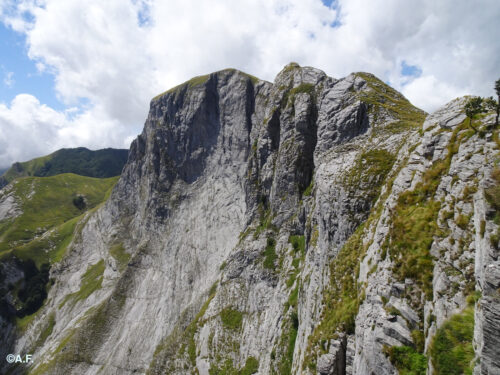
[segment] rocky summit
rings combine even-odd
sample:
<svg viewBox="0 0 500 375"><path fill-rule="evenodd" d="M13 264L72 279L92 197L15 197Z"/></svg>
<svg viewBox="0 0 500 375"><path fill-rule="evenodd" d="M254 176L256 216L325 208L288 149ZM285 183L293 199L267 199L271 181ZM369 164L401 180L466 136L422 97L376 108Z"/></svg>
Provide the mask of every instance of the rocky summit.
<svg viewBox="0 0 500 375"><path fill-rule="evenodd" d="M430 115L412 105L405 97L369 73L355 73L337 80L317 69L290 63L280 72L272 84L231 68L193 79L152 99L143 132L133 141L125 168L108 198L76 217L67 238L57 245L57 255L41 259L53 250L39 246L35 266L43 285L42 303L15 317L17 291L26 289L29 268L15 256L18 242L5 245L0 266L3 298L11 308L1 310L0 359L10 354L33 354L30 363L0 363L5 374L194 374L201 375L260 374L355 375L390 374L500 374L500 307L499 212L500 202L499 135L493 111L470 121L463 111L467 98L458 98ZM14 192L22 180L15 180L0 191L0 240L36 192L31 183L22 197Z"/></svg>

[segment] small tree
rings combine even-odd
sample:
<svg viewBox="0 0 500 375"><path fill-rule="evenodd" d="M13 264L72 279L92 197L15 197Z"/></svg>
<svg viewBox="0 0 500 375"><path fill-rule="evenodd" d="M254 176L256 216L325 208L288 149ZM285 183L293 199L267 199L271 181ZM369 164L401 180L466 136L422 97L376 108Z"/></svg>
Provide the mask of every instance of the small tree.
<svg viewBox="0 0 500 375"><path fill-rule="evenodd" d="M497 127L499 123L500 107L500 79L498 79L495 83L495 90L497 95L496 116L495 124Z"/></svg>
<svg viewBox="0 0 500 375"><path fill-rule="evenodd" d="M485 112L488 112L494 110L496 111L497 109L497 102L491 95L490 97L484 98L483 101L483 107Z"/></svg>
<svg viewBox="0 0 500 375"><path fill-rule="evenodd" d="M465 105L465 108L464 106L466 116L469 118L469 126L476 131L478 130L473 126L473 118L480 113L484 112L483 101L484 100L480 97L471 97Z"/></svg>

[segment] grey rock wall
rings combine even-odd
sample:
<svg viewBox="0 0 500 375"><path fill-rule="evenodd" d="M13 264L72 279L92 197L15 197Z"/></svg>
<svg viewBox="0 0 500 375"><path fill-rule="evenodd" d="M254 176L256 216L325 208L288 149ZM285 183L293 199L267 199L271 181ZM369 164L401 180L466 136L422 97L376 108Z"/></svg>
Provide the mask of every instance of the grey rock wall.
<svg viewBox="0 0 500 375"><path fill-rule="evenodd" d="M426 118L402 96L369 74L357 73L336 80L317 69L289 64L269 83L231 69L196 78L153 99L143 131L133 143L122 175L106 205L85 217L63 260L50 272L54 281L45 304L26 331L12 340L16 351L34 350L34 365L28 370L35 374L194 374L236 373L256 367L258 374L398 374L398 370L387 355L387 348L401 345L418 348L414 331L422 332L422 352L427 353L437 328L467 306L466 297L475 290L482 292L475 309L474 343L478 374L499 374L499 291L498 251L489 239L496 233L495 214L483 191L495 183L490 177L498 147L491 134L464 134L463 99L454 101ZM427 299L418 280L400 278L391 251L386 252L400 195L425 183L429 172L440 160L449 162L447 169L439 174L431 199L439 203L435 224L443 233L432 241L431 293ZM105 264L101 287L79 300L84 272L101 261ZM42 345L33 346L50 316L55 316L55 327ZM357 302L340 323L328 307ZM344 257L355 265L339 278L336 260ZM0 203L0 213L14 213L15 207L6 195ZM110 254L113 247L121 245L128 259L124 264ZM330 301L343 288L356 296L353 300ZM460 141L451 156L449 145L459 137ZM481 119L483 126L490 126L491 118ZM456 224L459 217L467 217L467 223ZM353 256L344 255L352 246ZM428 373L434 369L429 359Z"/></svg>

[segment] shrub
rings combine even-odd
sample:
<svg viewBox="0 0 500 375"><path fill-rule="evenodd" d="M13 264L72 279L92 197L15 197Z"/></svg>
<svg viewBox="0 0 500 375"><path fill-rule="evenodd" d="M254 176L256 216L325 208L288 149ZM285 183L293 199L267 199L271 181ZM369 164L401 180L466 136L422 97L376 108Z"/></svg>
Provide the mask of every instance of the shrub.
<svg viewBox="0 0 500 375"><path fill-rule="evenodd" d="M471 305L461 313L454 315L438 329L435 336L432 341L429 352L436 375L445 374L449 375L472 374L474 353L472 343L474 328L474 309Z"/></svg>
<svg viewBox="0 0 500 375"><path fill-rule="evenodd" d="M78 197L73 198L73 202L74 206L78 208L80 210L84 210L86 207L86 205L84 197L81 195L76 196Z"/></svg>
<svg viewBox="0 0 500 375"><path fill-rule="evenodd" d="M241 311L235 310L231 308L224 308L220 313L221 320L223 324L224 327L233 330L237 330L241 328L242 326L243 315Z"/></svg>
<svg viewBox="0 0 500 375"><path fill-rule="evenodd" d="M256 373L258 370L259 365L259 361L254 357L248 357L246 361L245 366L241 369L240 374L241 375L250 375Z"/></svg>
<svg viewBox="0 0 500 375"><path fill-rule="evenodd" d="M465 230L466 229L469 222L469 217L465 215L461 214L457 217L456 222L457 226L458 226L463 230Z"/></svg>
<svg viewBox="0 0 500 375"><path fill-rule="evenodd" d="M425 375L427 366L427 360L426 356L418 352L413 348L406 346L395 346L391 347L385 347L384 352L389 358L392 364L397 368L400 375Z"/></svg>
<svg viewBox="0 0 500 375"><path fill-rule="evenodd" d="M264 259L263 266L268 269L274 269L275 265L275 260L277 259L277 255L275 251L276 242L274 238L268 236L267 240L267 244L264 253Z"/></svg>

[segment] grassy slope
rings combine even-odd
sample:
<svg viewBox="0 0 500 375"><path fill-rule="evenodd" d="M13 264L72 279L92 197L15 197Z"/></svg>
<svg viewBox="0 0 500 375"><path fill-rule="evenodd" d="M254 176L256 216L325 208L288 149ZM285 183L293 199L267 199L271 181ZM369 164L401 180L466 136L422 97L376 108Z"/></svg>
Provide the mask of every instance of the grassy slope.
<svg viewBox="0 0 500 375"><path fill-rule="evenodd" d="M0 258L12 253L23 259L33 259L38 266L44 262L53 262L59 260L72 235L77 224L86 210L94 208L107 198L118 177L100 179L69 174L63 174L55 176L42 178L38 177L29 177L21 178L13 185L12 190L15 196L20 203L22 214L14 219L0 221ZM87 207L81 211L73 203L73 199L79 195L83 195Z"/></svg>

